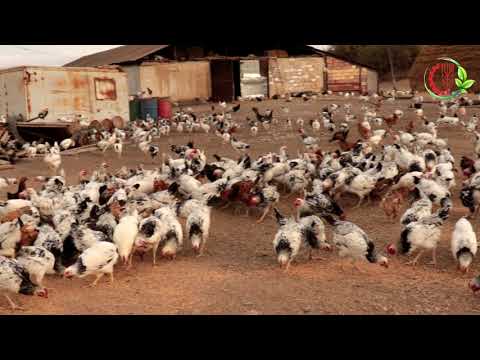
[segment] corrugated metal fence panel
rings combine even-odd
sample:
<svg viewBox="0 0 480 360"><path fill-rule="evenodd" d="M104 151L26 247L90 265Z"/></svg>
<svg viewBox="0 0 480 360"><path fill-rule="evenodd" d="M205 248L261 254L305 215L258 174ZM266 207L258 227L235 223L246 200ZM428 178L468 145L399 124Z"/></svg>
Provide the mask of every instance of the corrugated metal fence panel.
<svg viewBox="0 0 480 360"><path fill-rule="evenodd" d="M255 96L268 96L268 77L262 77L261 75L260 60L241 60L240 63L240 73L241 81L240 88L242 97Z"/></svg>
<svg viewBox="0 0 480 360"><path fill-rule="evenodd" d="M26 69L26 76L29 80L25 88L26 98L27 118L36 117L38 113L47 108L49 112L46 118L37 122L54 122L63 118L70 121L79 115L91 121L120 116L125 120L129 121L129 111L127 78L125 73L116 71L86 70L74 68L47 68L35 67ZM111 99L97 99L95 83L96 79L105 80L111 83L114 95Z"/></svg>
<svg viewBox="0 0 480 360"><path fill-rule="evenodd" d="M129 95L135 95L139 92L141 91L145 91L147 89L141 89L139 65L131 65L129 66L124 66L123 65L122 70L126 72L127 76L128 86L128 91Z"/></svg>
<svg viewBox="0 0 480 360"><path fill-rule="evenodd" d="M140 72L141 84L145 90L148 86L153 92L152 96L165 97L170 97L172 101L191 100L197 98L209 98L211 94L210 63L206 61L191 61L193 62L165 63L148 63L141 66Z"/></svg>
<svg viewBox="0 0 480 360"><path fill-rule="evenodd" d="M115 116L120 116L127 121L129 120L129 102L128 87L127 74L123 72L89 72L88 74L90 86L90 95L92 111L94 119L101 120L106 118L110 119ZM115 86L116 100L99 100L96 98L95 85L95 79L113 80Z"/></svg>
<svg viewBox="0 0 480 360"><path fill-rule="evenodd" d="M198 62L184 62L171 64L169 78L169 85L170 95L166 95L178 101L187 100L191 100L197 98L206 98L210 97L210 70L208 62Z"/></svg>
<svg viewBox="0 0 480 360"><path fill-rule="evenodd" d="M7 72L0 74L0 115L17 115L21 114L25 119L27 117L25 91L24 76L23 70L15 70L17 71Z"/></svg>
<svg viewBox="0 0 480 360"><path fill-rule="evenodd" d="M241 78L243 78L251 74L255 74L259 76L260 76L260 65L259 60L243 60L241 61L240 62L240 74Z"/></svg>

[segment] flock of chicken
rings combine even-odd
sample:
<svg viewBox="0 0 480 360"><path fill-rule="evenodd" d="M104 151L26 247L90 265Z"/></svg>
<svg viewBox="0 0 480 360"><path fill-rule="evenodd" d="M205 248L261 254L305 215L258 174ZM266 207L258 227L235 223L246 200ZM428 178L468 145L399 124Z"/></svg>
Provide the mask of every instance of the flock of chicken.
<svg viewBox="0 0 480 360"><path fill-rule="evenodd" d="M208 162L206 153L190 142L183 146L171 145L172 156L163 153L155 170L122 168L112 173L106 162L89 174L84 170L80 171L78 185L67 185L60 151L69 145L65 141L46 148L44 160L53 174L29 179L0 178L0 189L17 184L18 192L7 194L8 200L0 205L0 289L9 292L46 297L48 292L42 282L46 274L59 274L67 278L94 276L93 287L107 273L114 282L114 268L119 260L129 269L136 254L140 257L151 251L153 264L157 264L157 254L172 259L188 244L199 257L203 254L209 236L212 207L243 209L248 213L258 209L261 215L257 222L261 223L268 214L273 214L279 226L272 245L279 264L287 270L304 245L313 259L313 251L338 249L340 256L350 258L355 269L359 260L388 267L388 256L418 253L410 264L416 265L424 251L432 251L432 264L436 262L436 248L452 206L451 190L455 187L455 160L445 139L439 138L437 129L440 124L464 127L467 132L475 134L475 153L480 159L480 133L476 132L478 119L474 116L466 121L466 111L460 100L452 104L439 104L439 119L430 122L423 114L422 97L415 97L411 106L411 116L403 131L395 128L404 116L404 111L397 110L387 117L379 114L386 99L360 96L363 115L360 119L351 114L351 105L345 103L343 119L340 114L342 107L333 103L319 111L319 119L291 121L288 106L282 106L283 120L270 109L263 113L252 107L253 118L241 123L234 121L233 116L240 108L240 104L227 109L227 104L220 103L221 111L196 115L190 108L176 112L171 121L148 119L132 122L127 128L94 133L98 148L104 153L111 148L121 157L126 139L133 141L152 162L160 153L159 147L153 144L153 139L169 135L171 130L190 133L214 131L219 138L239 153L239 160L213 154L215 161ZM410 205L400 218L402 230L397 244L390 244L383 255L368 234L357 225L346 220L346 213L339 204L339 199L346 194L357 195L359 208L364 201L379 201L387 216L396 219L403 203L410 199ZM283 145L277 153L270 152L252 160L249 153L250 145L237 139L237 131L246 125L254 137L263 128L267 131L271 125L282 125L297 132L304 149L292 157ZM470 222L464 217L457 222L451 238L451 249L461 271L467 272L477 252L477 240ZM473 216L480 210L480 163L463 156L460 165L466 178L460 197ZM282 193L299 196L293 200L296 216L286 216L276 207ZM334 151L321 151L319 139L314 135L323 129L340 148ZM354 142L347 141L352 126L356 126L361 139ZM469 283L474 292L480 290L480 276ZM327 241L327 225L333 232L332 242ZM40 191L28 186L28 180L42 187ZM414 131L417 123L423 124L425 131ZM5 295L12 309L19 307ZM311 137L305 133L308 124L312 132ZM37 148L37 144L27 144L25 148Z"/></svg>

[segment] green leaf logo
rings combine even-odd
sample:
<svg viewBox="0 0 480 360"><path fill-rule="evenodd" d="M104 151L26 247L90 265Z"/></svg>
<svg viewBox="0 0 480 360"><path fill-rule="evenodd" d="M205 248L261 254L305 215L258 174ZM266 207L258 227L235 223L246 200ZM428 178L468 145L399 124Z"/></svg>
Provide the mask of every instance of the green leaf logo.
<svg viewBox="0 0 480 360"><path fill-rule="evenodd" d="M463 82L465 82L467 79L467 73L465 69L463 67L459 66L458 69L457 74L458 72L458 78Z"/></svg>
<svg viewBox="0 0 480 360"><path fill-rule="evenodd" d="M455 83L461 93L467 93L467 89L471 88L475 83L475 80L470 80L468 79L466 70L461 66L458 63L457 67L458 67L457 73L458 77L459 78L455 79Z"/></svg>
<svg viewBox="0 0 480 360"><path fill-rule="evenodd" d="M467 80L463 82L462 87L463 89L467 89L473 86L475 82L475 80Z"/></svg>

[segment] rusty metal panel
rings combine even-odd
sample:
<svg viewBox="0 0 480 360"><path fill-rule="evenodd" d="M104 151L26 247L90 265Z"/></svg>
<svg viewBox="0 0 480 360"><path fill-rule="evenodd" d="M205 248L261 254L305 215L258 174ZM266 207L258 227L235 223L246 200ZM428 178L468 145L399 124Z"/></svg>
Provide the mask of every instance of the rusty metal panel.
<svg viewBox="0 0 480 360"><path fill-rule="evenodd" d="M127 74L123 72L94 72L94 71L88 74L89 78L90 92L90 103L92 107L92 119L96 120L111 119L116 116L119 116L128 121L129 119L129 94L127 78ZM115 100L109 99L98 100L95 92L95 80L102 80L111 84L114 84L116 96Z"/></svg>
<svg viewBox="0 0 480 360"><path fill-rule="evenodd" d="M148 87L152 92L151 96L156 97L168 97L169 91L169 81L170 63L149 63L140 65L140 91L147 91Z"/></svg>
<svg viewBox="0 0 480 360"><path fill-rule="evenodd" d="M89 96L88 73L81 71L59 71L49 68L27 68L26 71L28 81L26 85L27 101L27 118L36 117L38 113L47 108L49 112L46 118L37 122L54 122L58 120L62 120L73 121L76 115L80 115L88 119L91 115L91 110Z"/></svg>
<svg viewBox="0 0 480 360"><path fill-rule="evenodd" d="M233 101L235 98L234 75L233 74L233 62L230 60L212 60L210 64L211 66L212 90L212 97L214 101Z"/></svg>
<svg viewBox="0 0 480 360"><path fill-rule="evenodd" d="M0 115L21 115L25 118L27 115L25 91L24 74L23 68L19 68L6 72L7 71L0 72Z"/></svg>
<svg viewBox="0 0 480 360"><path fill-rule="evenodd" d="M192 62L156 63L144 63L140 68L140 76L141 88L144 92L149 87L152 91L152 97L169 97L174 101L191 100L197 98L208 98L211 96L210 73L210 67L208 61L191 61Z"/></svg>
<svg viewBox="0 0 480 360"><path fill-rule="evenodd" d="M92 68L65 68L43 67L27 67L25 71L26 114L28 118L35 117L42 110L48 108L49 112L46 118L37 122L41 122L72 121L79 116L90 121L120 116L126 120L129 120L128 88L126 74L117 70L111 70ZM97 100L97 93L95 85L95 79L106 82L110 84L114 83L115 93L115 99L109 99Z"/></svg>

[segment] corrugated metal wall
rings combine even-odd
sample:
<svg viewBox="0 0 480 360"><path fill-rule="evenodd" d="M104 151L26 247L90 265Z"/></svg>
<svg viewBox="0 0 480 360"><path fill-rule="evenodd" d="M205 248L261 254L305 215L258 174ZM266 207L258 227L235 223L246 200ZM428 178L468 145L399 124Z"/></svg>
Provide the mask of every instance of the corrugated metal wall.
<svg viewBox="0 0 480 360"><path fill-rule="evenodd" d="M0 115L18 115L20 114L25 117L27 115L26 110L26 102L24 80L24 74L23 70L17 70L15 71L0 73Z"/></svg>
<svg viewBox="0 0 480 360"><path fill-rule="evenodd" d="M266 97L268 96L268 77L261 76L260 61L258 60L240 60L240 88L242 97L255 96L262 95Z"/></svg>
<svg viewBox="0 0 480 360"><path fill-rule="evenodd" d="M43 120L37 120L41 122L54 122L62 118L72 119L77 115L81 115L91 121L120 116L125 120L129 120L128 88L126 74L118 71L87 70L76 68L48 68L37 67L25 69L30 79L25 87L26 95L26 118L34 117L45 108L49 108L49 115ZM114 87L114 99L97 100L95 79L113 81Z"/></svg>
<svg viewBox="0 0 480 360"><path fill-rule="evenodd" d="M136 95L141 91L146 91L146 89L141 89L140 76L140 66L138 65L130 65L126 66L122 66L122 70L127 74L128 86L129 95Z"/></svg>
<svg viewBox="0 0 480 360"><path fill-rule="evenodd" d="M141 87L144 91L148 87L153 91L152 97L170 97L172 101L192 100L196 98L206 99L211 96L210 62L206 61L192 61L190 62L168 63L145 63L140 66L140 79Z"/></svg>

